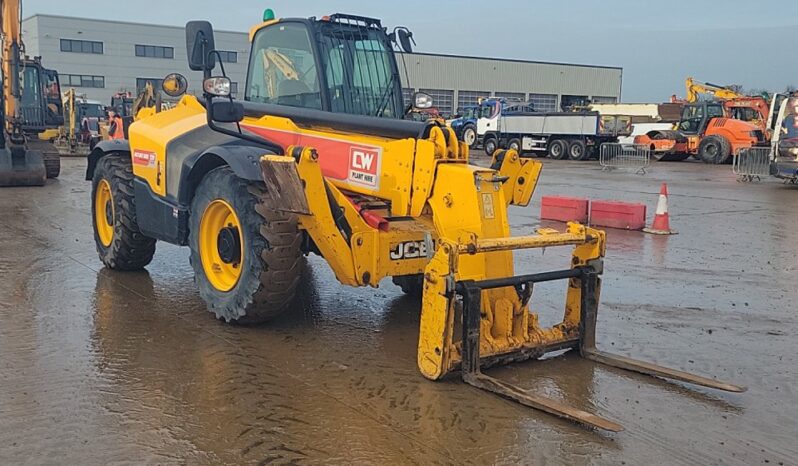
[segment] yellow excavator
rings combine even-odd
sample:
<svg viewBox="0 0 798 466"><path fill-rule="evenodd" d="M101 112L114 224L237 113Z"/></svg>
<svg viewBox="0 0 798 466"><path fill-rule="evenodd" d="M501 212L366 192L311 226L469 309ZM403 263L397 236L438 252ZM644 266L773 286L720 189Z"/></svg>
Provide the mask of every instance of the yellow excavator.
<svg viewBox="0 0 798 466"><path fill-rule="evenodd" d="M346 285L376 287L389 277L407 293L418 296L420 316L417 362L421 375L435 381L459 370L464 382L522 404L599 430L622 431L620 424L520 388L481 372L488 366L539 358L549 353L572 350L589 360L622 369L739 393L745 388L597 350L595 333L605 249L605 232L571 222L563 232L543 228L525 236L510 236L509 213L511 206L528 206L543 164L509 150L495 152L489 168L469 164L469 150L448 127L435 121L414 122L404 117L411 109L404 105L395 48L410 52L409 32L399 28L389 35L378 19L342 14L319 18L277 19L268 9L262 22L250 30L252 53L243 101L234 100L209 21L192 21L186 25L188 68L203 73L202 97L184 95L174 108L137 119L129 128L129 140L101 142L89 156L86 178L91 182L94 239L100 259L110 270L140 270L152 261L157 241L188 246L199 294L212 314L228 322L261 323L290 310L301 281L305 253L323 256L340 282ZM555 280L566 281L562 321L546 328L529 306L535 284ZM515 250L572 247L567 267L516 276L512 254ZM269 50L291 59L297 74L269 73ZM186 93L185 79L174 74L164 78L164 91L172 97ZM431 97L418 92L413 99L417 108L430 108Z"/></svg>
<svg viewBox="0 0 798 466"><path fill-rule="evenodd" d="M49 140L63 122L62 105L58 75L55 71L44 69L38 57L32 58L25 56L21 33L21 5L19 0L0 0L0 21L2 25L2 98L0 108L0 186L29 186L44 185L46 178L56 178L60 171L60 160L59 155Z"/></svg>
<svg viewBox="0 0 798 466"><path fill-rule="evenodd" d="M709 94L721 100L728 99L734 99L744 96L727 86L722 86L714 84L697 81L690 77L685 79L686 98L686 102L689 103L697 102L700 94Z"/></svg>

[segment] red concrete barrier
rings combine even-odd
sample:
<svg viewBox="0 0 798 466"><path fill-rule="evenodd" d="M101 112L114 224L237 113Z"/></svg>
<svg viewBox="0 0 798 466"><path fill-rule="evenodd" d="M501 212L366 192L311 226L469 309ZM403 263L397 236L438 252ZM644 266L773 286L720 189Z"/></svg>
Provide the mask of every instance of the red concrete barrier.
<svg viewBox="0 0 798 466"><path fill-rule="evenodd" d="M559 196L543 196L541 202L541 211L540 218L544 220L554 220L566 222L573 221L583 223L587 223L588 217L588 209L589 201L583 198L579 198Z"/></svg>
<svg viewBox="0 0 798 466"><path fill-rule="evenodd" d="M590 208L590 219L591 225L596 226L615 228L631 230L641 230L645 227L646 215L646 207L644 204L623 202L619 201L592 201Z"/></svg>

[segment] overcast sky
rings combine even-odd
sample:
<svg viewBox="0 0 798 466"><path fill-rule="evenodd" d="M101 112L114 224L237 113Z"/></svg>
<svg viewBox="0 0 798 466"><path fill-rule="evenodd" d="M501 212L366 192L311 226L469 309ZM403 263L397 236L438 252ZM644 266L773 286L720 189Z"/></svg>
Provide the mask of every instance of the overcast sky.
<svg viewBox="0 0 798 466"><path fill-rule="evenodd" d="M623 100L627 102L651 102L667 100L671 94L684 95L683 81L686 76L719 84L740 84L747 88L782 90L788 85L798 85L798 0L676 0L655 2L643 0L495 0L486 2L410 0L393 1L359 0L333 2L320 0L262 1L243 0L211 1L207 0L173 1L23 0L23 17L38 13L161 24L180 25L191 19L208 19L219 29L244 31L261 19L263 8L271 7L279 17L306 17L341 12L381 18L384 25L405 25L414 32L418 51L574 63L596 64L623 67Z"/></svg>

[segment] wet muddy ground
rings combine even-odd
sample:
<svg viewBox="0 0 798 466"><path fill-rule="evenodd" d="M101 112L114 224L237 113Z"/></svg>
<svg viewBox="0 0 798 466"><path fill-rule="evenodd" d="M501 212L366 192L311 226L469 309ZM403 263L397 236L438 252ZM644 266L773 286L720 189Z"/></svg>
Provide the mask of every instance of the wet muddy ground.
<svg viewBox="0 0 798 466"><path fill-rule="evenodd" d="M538 225L539 199L545 193L646 202L652 216L661 180L669 182L672 224L681 234L660 238L635 232L610 231L599 320L599 347L749 386L745 394L727 394L634 375L568 356L489 370L489 374L622 423L627 430L617 434L601 434L506 401L452 379L436 383L425 380L415 368L419 306L387 281L378 290L340 287L324 262L314 257L294 311L270 325L249 329L214 321L195 292L187 249L159 243L155 260L143 273L117 273L103 269L96 255L90 225L89 183L82 180L86 161L67 158L61 179L43 187L0 190L0 414L0 464L104 464L112 462L178 463L345 464L796 464L798 457L797 331L798 189L769 181L753 185L736 183L728 168L689 163L656 164L647 176L603 172L593 163L547 162L532 207L511 209L515 234L529 233ZM551 323L561 312L564 283L537 286L533 306ZM553 270L566 266L565 250L518 255L518 272Z"/></svg>

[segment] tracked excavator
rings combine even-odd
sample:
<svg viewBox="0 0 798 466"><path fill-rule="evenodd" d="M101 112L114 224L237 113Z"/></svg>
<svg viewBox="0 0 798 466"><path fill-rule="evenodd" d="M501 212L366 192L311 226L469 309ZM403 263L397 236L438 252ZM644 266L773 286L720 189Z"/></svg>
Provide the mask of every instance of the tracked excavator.
<svg viewBox="0 0 798 466"><path fill-rule="evenodd" d="M525 390L482 372L491 365L507 364L569 350L598 363L630 371L740 393L743 387L601 351L596 346L596 325L605 251L605 232L572 222L562 232L544 228L525 236L511 236L508 215L511 206L528 206L543 165L509 150L496 152L488 168L469 164L469 150L449 128L433 120L420 122L404 118L412 109L405 107L394 50L411 51L407 32L388 34L378 19L339 14L319 18L277 19L267 10L264 21L250 29L251 61L243 102L231 97L231 83L215 50L212 26L204 20L186 24L189 68L203 73L202 97L183 95L176 107L138 119L129 127L129 140L101 142L89 156L86 178L91 181L94 238L100 259L110 269L121 271L142 269L152 261L157 241L188 246L199 293L213 315L228 322L261 323L291 309L302 280L305 253L323 256L342 285L377 287L387 277L421 302L417 362L422 376L435 381L457 372L467 384L591 428L620 432L619 423ZM563 321L545 328L529 305L535 283L566 281ZM570 259L565 267L515 275L513 255L514 250L571 247ZM272 70L264 58L279 55L291 61L295 74ZM173 96L186 92L185 82L171 74L164 79L164 91ZM433 105L428 95L417 93L413 99L417 108Z"/></svg>
<svg viewBox="0 0 798 466"><path fill-rule="evenodd" d="M46 178L56 178L60 172L60 157L48 139L58 134L56 129L64 123L58 74L53 70L48 70L43 67L39 58L30 58L25 56L21 33L21 4L19 0L8 1L0 0L0 10L2 29L2 101L0 111L0 186L31 186L44 185Z"/></svg>

